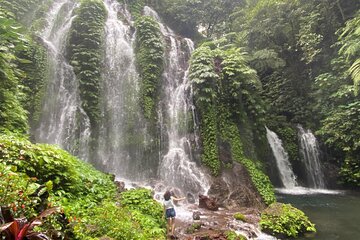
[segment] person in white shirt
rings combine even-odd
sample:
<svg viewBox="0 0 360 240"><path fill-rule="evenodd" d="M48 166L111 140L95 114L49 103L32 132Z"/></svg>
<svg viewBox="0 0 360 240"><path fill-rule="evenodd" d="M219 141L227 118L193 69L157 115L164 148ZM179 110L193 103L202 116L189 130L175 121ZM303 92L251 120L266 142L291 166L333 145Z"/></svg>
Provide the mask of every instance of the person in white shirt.
<svg viewBox="0 0 360 240"><path fill-rule="evenodd" d="M186 199L185 197L181 198L176 198L172 196L170 191L166 191L164 194L164 199L163 203L164 209L164 213L167 220L167 233L168 235L171 230L171 236L174 236L175 228L175 220L176 214L174 206L173 200L178 201L184 200Z"/></svg>

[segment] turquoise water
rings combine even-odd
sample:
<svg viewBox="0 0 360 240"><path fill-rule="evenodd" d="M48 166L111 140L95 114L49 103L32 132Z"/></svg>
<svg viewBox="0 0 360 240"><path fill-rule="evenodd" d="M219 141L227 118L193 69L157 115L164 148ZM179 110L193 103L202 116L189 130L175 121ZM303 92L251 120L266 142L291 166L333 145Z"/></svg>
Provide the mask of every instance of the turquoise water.
<svg viewBox="0 0 360 240"><path fill-rule="evenodd" d="M335 195L329 194L292 195L279 193L277 194L278 202L289 203L305 212L311 221L316 224L317 232L315 236L304 237L298 239L305 240L313 239L320 240L360 240L360 193L352 193L346 192L344 193Z"/></svg>

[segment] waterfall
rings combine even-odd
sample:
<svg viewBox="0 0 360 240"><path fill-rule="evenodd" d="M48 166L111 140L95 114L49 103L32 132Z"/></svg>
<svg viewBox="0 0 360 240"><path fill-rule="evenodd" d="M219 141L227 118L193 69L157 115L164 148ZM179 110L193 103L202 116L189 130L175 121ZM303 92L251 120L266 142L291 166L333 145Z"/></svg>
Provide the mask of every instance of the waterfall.
<svg viewBox="0 0 360 240"><path fill-rule="evenodd" d="M135 64L135 55L133 49L133 43L135 39L135 33L131 29L131 21L125 8L115 0L105 0L105 6L108 12L105 27L105 51L104 68L102 76L103 80L102 87L102 117L99 138L99 144L96 162L101 163L104 170L123 177L130 175L132 180L138 172L131 171L131 165L135 165L136 154L142 150L139 145L137 153L133 154L130 150L128 145L130 140L129 134L143 136L142 129L139 125L140 113L137 96L139 87L138 76ZM122 15L126 20L126 24L119 20L118 15Z"/></svg>
<svg viewBox="0 0 360 240"><path fill-rule="evenodd" d="M306 173L309 185L314 188L325 188L324 177L321 166L320 159L320 152L317 140L310 130L303 130L302 126L298 125L299 132L300 146L300 151L304 165L306 169Z"/></svg>
<svg viewBox="0 0 360 240"><path fill-rule="evenodd" d="M78 92L78 86L73 69L66 60L64 56L66 44L66 40L73 18L74 20L73 12L77 5L73 0L64 0L55 2L46 16L47 25L40 35L48 51L48 66L47 87L44 98L41 117L38 129L34 130L33 129L36 141L58 145L83 159L88 159L89 150L88 145L90 134L90 122L86 114L82 108Z"/></svg>
<svg viewBox="0 0 360 240"><path fill-rule="evenodd" d="M159 23L161 31L168 45L167 48L166 63L163 78L164 93L163 106L166 111L160 110L159 112L166 112L167 119L166 124L162 129L166 129L168 137L168 151L162 159L159 168L159 174L161 178L167 184L188 192L197 194L206 192L209 186L208 180L204 174L193 160L186 149L191 149L191 144L189 138L186 133L189 116L193 107L190 94L191 90L191 86L188 75L189 71L188 60L190 54L194 49L194 43L189 39L181 39L169 28L164 25L155 11L148 7L144 7L144 14L152 17ZM186 45L186 49L182 51L181 47L182 43Z"/></svg>
<svg viewBox="0 0 360 240"><path fill-rule="evenodd" d="M281 180L284 187L288 189L293 188L297 186L296 178L294 174L290 163L288 159L288 155L282 145L282 142L276 134L276 133L270 130L266 127L267 134L267 138L273 152L274 156L276 160L277 167L279 171Z"/></svg>

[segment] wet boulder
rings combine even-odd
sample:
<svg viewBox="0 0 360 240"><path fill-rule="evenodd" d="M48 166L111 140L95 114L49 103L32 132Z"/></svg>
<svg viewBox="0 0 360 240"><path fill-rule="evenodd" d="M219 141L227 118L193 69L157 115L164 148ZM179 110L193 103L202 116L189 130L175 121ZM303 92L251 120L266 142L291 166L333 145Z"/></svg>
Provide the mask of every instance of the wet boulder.
<svg viewBox="0 0 360 240"><path fill-rule="evenodd" d="M216 199L214 198L199 194L199 208L203 208L214 211L217 211L219 206L218 205Z"/></svg>

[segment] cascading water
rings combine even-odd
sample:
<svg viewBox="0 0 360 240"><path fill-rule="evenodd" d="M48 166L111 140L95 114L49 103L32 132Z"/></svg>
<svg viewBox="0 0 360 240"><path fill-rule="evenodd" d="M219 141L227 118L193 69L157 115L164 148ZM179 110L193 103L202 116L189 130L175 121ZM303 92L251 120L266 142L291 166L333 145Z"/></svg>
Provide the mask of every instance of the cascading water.
<svg viewBox="0 0 360 240"><path fill-rule="evenodd" d="M279 171L281 180L285 188L289 189L293 188L297 186L296 178L293 171L290 163L288 159L288 155L284 148L283 149L282 143L278 136L277 137L276 133L266 128L267 134L267 138L273 152L274 156L276 160L277 167Z"/></svg>
<svg viewBox="0 0 360 240"><path fill-rule="evenodd" d="M319 188L317 189L325 188L324 176L322 170L320 160L320 152L317 140L310 130L305 131L302 126L298 125L299 133L300 147L300 151L305 168L309 186L313 188Z"/></svg>
<svg viewBox="0 0 360 240"><path fill-rule="evenodd" d="M173 31L164 25L155 11L148 7L144 7L145 15L153 17L159 23L161 32L169 44L166 58L167 60L165 67L164 77L164 90L165 96L163 100L165 111L158 112L166 112L167 125L161 129L166 129L168 137L168 151L161 161L159 168L159 174L162 180L170 186L177 187L184 191L196 194L206 192L209 186L207 178L194 161L192 161L187 153L186 148L191 149L189 140L185 133L187 128L189 113L193 107L191 103L189 94L190 90L190 82L188 76L189 69L187 65L188 57L194 48L193 42L189 39L183 40L187 47L186 52L181 50L181 40L177 38Z"/></svg>
<svg viewBox="0 0 360 240"><path fill-rule="evenodd" d="M102 120L99 137L99 146L97 152L97 158L96 162L100 162L103 169L122 177L130 176L132 180L139 177L140 171L132 171L132 165L136 165L135 161L141 153L141 147L138 145L136 150L131 152L129 145L131 139L129 138L130 130L132 135L143 136L140 120L138 102L137 98L138 92L138 76L135 64L135 57L133 49L133 43L135 38L135 34L131 29L131 19L127 19L128 15L125 8L115 0L105 0L105 6L108 13L107 20L105 24L105 61L103 75L102 96L103 100L102 111ZM117 18L120 13L128 24L125 24Z"/></svg>
<svg viewBox="0 0 360 240"><path fill-rule="evenodd" d="M41 38L48 49L48 56L49 62L48 68L47 89L44 98L45 100L42 107L42 113L39 127L34 132L36 141L59 145L63 148L77 155L83 159L88 159L89 150L88 144L90 133L90 122L86 114L82 108L78 92L78 87L75 75L73 69L67 62L65 58L66 39L73 19L74 19L73 12L76 7L76 3L72 0L55 1L46 17L47 26L41 34Z"/></svg>

